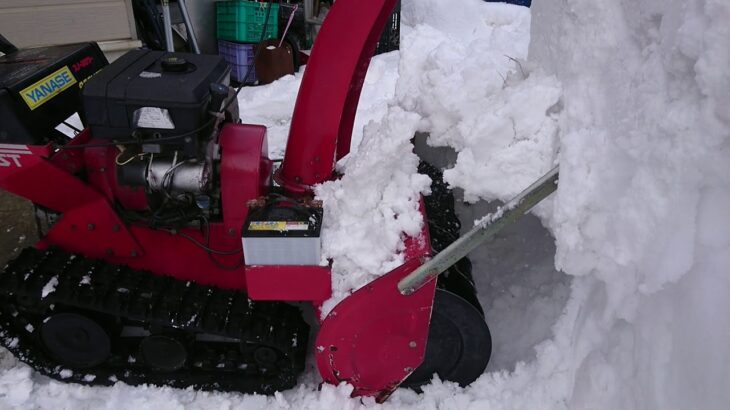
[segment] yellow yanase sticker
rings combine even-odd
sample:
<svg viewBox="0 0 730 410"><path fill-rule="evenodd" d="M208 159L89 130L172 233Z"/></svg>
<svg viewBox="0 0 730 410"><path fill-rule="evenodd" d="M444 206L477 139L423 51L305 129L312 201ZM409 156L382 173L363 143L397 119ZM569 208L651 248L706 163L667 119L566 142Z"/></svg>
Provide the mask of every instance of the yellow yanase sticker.
<svg viewBox="0 0 730 410"><path fill-rule="evenodd" d="M68 67L65 66L21 91L21 96L31 110L33 110L51 99L73 85L77 82Z"/></svg>

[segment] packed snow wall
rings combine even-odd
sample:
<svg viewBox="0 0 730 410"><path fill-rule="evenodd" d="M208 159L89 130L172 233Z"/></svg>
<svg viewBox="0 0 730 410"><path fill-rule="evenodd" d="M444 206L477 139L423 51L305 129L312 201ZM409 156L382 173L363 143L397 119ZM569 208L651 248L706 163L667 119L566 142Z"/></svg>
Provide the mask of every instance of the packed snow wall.
<svg viewBox="0 0 730 410"><path fill-rule="evenodd" d="M574 276L572 298L563 320L556 327L555 347L567 361L566 405L575 408L726 408L730 400L730 150L730 5L726 0L664 0L618 1L541 0L533 3L529 59L561 80L563 91L559 125L561 175L551 225L557 240L557 266Z"/></svg>

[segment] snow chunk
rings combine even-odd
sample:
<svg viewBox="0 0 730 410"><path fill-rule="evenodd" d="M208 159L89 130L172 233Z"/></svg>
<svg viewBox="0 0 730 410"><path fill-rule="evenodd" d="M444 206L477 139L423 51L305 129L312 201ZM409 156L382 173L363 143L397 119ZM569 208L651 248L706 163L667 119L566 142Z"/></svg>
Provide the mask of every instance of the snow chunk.
<svg viewBox="0 0 730 410"><path fill-rule="evenodd" d="M51 279L43 286L41 297L44 298L48 296L51 293L55 292L56 286L59 284L58 275L51 277Z"/></svg>

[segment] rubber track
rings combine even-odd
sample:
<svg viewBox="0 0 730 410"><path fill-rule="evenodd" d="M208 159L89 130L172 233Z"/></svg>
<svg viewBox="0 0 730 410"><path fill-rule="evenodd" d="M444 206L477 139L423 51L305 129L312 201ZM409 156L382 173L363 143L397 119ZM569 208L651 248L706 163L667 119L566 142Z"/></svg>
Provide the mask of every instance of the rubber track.
<svg viewBox="0 0 730 410"><path fill-rule="evenodd" d="M8 264L0 275L0 342L17 357L42 374L61 381L98 385L110 385L120 380L132 385L143 384L165 385L174 387L270 394L293 387L304 366L309 328L302 318L298 308L279 302L252 302L245 293L208 287L69 254L57 249L41 250L27 248L17 258ZM43 320L54 313L71 311L95 319L100 325L119 331L123 325L140 327L152 330L154 334L174 335L187 343L188 359L184 368L171 372L153 371L138 358L138 338L112 338L112 355L104 364L88 369L69 369L59 364L47 354L41 344L39 335ZM274 364L256 363L252 352L263 345L278 352L278 360Z"/></svg>
<svg viewBox="0 0 730 410"><path fill-rule="evenodd" d="M426 162L421 162L418 169L421 174L428 175L432 181L430 195L424 197L432 248L435 254L441 251L460 237L461 224L455 210L455 198L452 191L443 179L442 170ZM483 310L476 295L476 289L472 274L472 266L470 261L466 256L438 278L438 286L458 295L464 298L477 308L483 315Z"/></svg>

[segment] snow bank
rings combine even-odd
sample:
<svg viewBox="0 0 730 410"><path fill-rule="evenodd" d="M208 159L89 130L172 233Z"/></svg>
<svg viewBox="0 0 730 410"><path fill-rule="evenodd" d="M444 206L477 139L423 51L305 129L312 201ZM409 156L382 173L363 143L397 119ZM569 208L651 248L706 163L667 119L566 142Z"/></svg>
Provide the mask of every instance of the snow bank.
<svg viewBox="0 0 730 410"><path fill-rule="evenodd" d="M413 30L405 29L402 41L401 75L395 95L402 106L423 116L419 131L430 133L429 144L436 146L451 146L459 152L455 165L444 173L445 180L452 186L465 189L465 200L496 199L508 200L553 166L556 148L557 124L551 109L559 103L560 91L557 81L521 61L526 58L529 38L530 9L503 4L485 4L478 0L461 1L457 4L434 0L407 3L404 7L404 22L412 24Z"/></svg>
<svg viewBox="0 0 730 410"><path fill-rule="evenodd" d="M567 316L556 328L555 348L570 355L564 370L571 375L565 397L573 407L696 408L726 408L730 396L730 321L724 317L728 309L730 246L730 212L726 202L730 193L730 27L730 4L721 0L613 2L545 1L535 3L530 58L558 76L564 87L564 108L560 116L561 140L561 177L552 224L558 243L557 264L567 273L582 277L574 282L573 303L578 310L573 320Z"/></svg>

